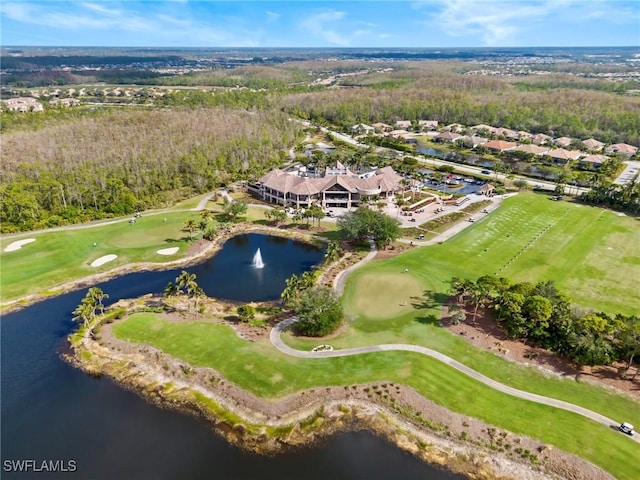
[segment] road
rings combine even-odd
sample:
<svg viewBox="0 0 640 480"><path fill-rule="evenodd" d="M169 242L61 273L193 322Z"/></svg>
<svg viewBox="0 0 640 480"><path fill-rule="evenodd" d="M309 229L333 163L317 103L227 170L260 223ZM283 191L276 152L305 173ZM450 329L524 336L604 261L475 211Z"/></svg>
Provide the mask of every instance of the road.
<svg viewBox="0 0 640 480"><path fill-rule="evenodd" d="M295 323L298 319L294 317L281 322L270 331L270 340L273 346L284 354L299 358L329 358L342 357L370 353L390 351L404 351L422 354L437 360L494 389L511 396L569 411L590 419L610 428L617 428L620 422L609 418L598 413L568 402L528 392L514 388L496 381L446 355L426 347L408 344L383 344L338 350L317 352L296 350L284 344L281 338L281 333ZM637 434L629 438L640 444L640 435Z"/></svg>

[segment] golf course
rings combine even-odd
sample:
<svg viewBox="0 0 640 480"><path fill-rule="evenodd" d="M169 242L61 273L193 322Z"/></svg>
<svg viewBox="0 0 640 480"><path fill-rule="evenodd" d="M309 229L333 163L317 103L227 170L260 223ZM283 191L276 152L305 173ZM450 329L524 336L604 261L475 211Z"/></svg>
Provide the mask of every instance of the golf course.
<svg viewBox="0 0 640 480"><path fill-rule="evenodd" d="M439 325L443 304L450 295L448 281L453 277L474 279L487 273L506 277L515 282L554 281L579 307L612 313L634 314L640 304L640 293L633 279L638 277L640 234L635 218L575 203L551 201L547 195L525 193L505 199L498 209L474 222L447 242L414 248L394 257L374 260L349 274L342 299L347 321L338 333L324 342L336 349L383 344L402 343L427 347L442 353L505 385L572 403L614 419L640 424L640 403L633 398L588 383L552 376L477 348ZM307 388L336 386L343 387L370 382L394 382L411 387L426 398L450 410L521 435L525 435L580 456L621 479L636 478L638 467L631 459L638 454L638 445L618 432L576 414L509 396L494 390L436 360L412 352L388 351L336 358L304 359L290 357L276 350L266 339L251 342L239 337L230 327L206 321L169 321L153 313L134 314L110 327L117 340L153 347L192 366L212 368L243 389L263 399L275 400ZM184 257L190 244L182 226L195 212L169 211L156 215L143 215L134 225L124 220L99 226L18 236L1 240L3 300L27 295L124 264L165 262ZM319 339L300 338L285 332L283 342L294 348L307 351L318 345ZM111 260L100 266L90 266L107 255ZM14 241L29 240L5 251ZM255 213L249 219L259 224L261 220Z"/></svg>

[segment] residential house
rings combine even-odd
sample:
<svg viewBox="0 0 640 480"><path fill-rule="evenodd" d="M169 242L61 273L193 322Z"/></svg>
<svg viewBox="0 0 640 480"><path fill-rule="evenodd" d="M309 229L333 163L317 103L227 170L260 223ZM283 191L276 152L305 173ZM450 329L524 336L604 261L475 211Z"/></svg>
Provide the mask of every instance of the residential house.
<svg viewBox="0 0 640 480"><path fill-rule="evenodd" d="M355 125L351 127L351 130L352 134L359 135L366 135L375 132L375 128L372 126L360 123Z"/></svg>
<svg viewBox="0 0 640 480"><path fill-rule="evenodd" d="M550 144L551 144L553 139L548 135L540 133L535 135L534 135L531 140L533 144L537 145Z"/></svg>
<svg viewBox="0 0 640 480"><path fill-rule="evenodd" d="M517 140L519 139L519 135L517 131L506 128L496 128L494 131L494 135L499 136L497 137L502 137L513 140Z"/></svg>
<svg viewBox="0 0 640 480"><path fill-rule="evenodd" d="M52 106L56 106L67 107L76 106L80 105L80 101L78 99L72 98L64 98L60 99L53 99L48 102Z"/></svg>
<svg viewBox="0 0 640 480"><path fill-rule="evenodd" d="M627 144L623 143L619 143L615 144L609 146L605 148L605 153L618 153L629 157L635 155L639 149L637 147Z"/></svg>
<svg viewBox="0 0 640 480"><path fill-rule="evenodd" d="M411 121L407 120L397 120L394 125L396 128L397 129L402 129L406 130L411 128L412 124Z"/></svg>
<svg viewBox="0 0 640 480"><path fill-rule="evenodd" d="M587 150L597 152L597 151L601 151L604 147L604 143L599 141L592 138L583 141L582 143Z"/></svg>
<svg viewBox="0 0 640 480"><path fill-rule="evenodd" d="M397 129L399 130L394 130L387 133L386 136L395 139L400 140L404 140L405 136L410 134L407 130L401 129Z"/></svg>
<svg viewBox="0 0 640 480"><path fill-rule="evenodd" d="M421 131L433 131L437 130L439 121L435 120L418 120L418 125Z"/></svg>
<svg viewBox="0 0 640 480"><path fill-rule="evenodd" d="M462 125L457 123L454 123L443 127L443 131L459 133L463 131L466 128Z"/></svg>
<svg viewBox="0 0 640 480"><path fill-rule="evenodd" d="M290 174L278 169L272 171L263 176L256 184L248 188L266 202L299 208L307 208L313 204L317 204L324 208L346 208L357 207L363 197L374 196L386 197L402 189L401 182L403 178L390 167L386 167L364 175L356 175L342 165L329 168L323 177L309 177Z"/></svg>
<svg viewBox="0 0 640 480"><path fill-rule="evenodd" d="M8 111L19 112L36 112L43 111L44 109L43 105L34 98L30 97L16 97L18 98L13 98L2 100L3 105Z"/></svg>
<svg viewBox="0 0 640 480"><path fill-rule="evenodd" d="M534 155L542 155L546 154L549 150L549 148L536 145L532 144L528 144L524 145L520 145L512 151L517 151L526 153Z"/></svg>
<svg viewBox="0 0 640 480"><path fill-rule="evenodd" d="M477 133L479 132L482 134L487 135L491 135L495 134L496 128L489 125L481 124L470 127L470 129L473 133Z"/></svg>
<svg viewBox="0 0 640 480"><path fill-rule="evenodd" d="M588 164L595 168L599 168L605 161L609 159L607 156L599 154L593 154L583 158L580 160L580 164Z"/></svg>
<svg viewBox="0 0 640 480"><path fill-rule="evenodd" d="M493 150L503 152L501 151L506 151L515 149L518 145L517 143L504 141L505 140L491 140L484 144L483 147Z"/></svg>
<svg viewBox="0 0 640 480"><path fill-rule="evenodd" d="M384 123L378 122L372 125L377 133L384 133L389 132L393 130L393 126Z"/></svg>
<svg viewBox="0 0 640 480"><path fill-rule="evenodd" d="M530 133L525 131L518 131L518 140L521 141L531 141L533 137L533 134Z"/></svg>
<svg viewBox="0 0 640 480"><path fill-rule="evenodd" d="M450 143L456 141L457 139L461 137L461 135L450 131L446 131L437 135L434 137L434 141L439 142L448 142Z"/></svg>
<svg viewBox="0 0 640 480"><path fill-rule="evenodd" d="M457 143L462 143L465 147L470 148L475 148L482 145L486 144L489 140L487 138L474 135L468 136L470 135L467 135L459 137L454 141Z"/></svg>
<svg viewBox="0 0 640 480"><path fill-rule="evenodd" d="M560 137L555 139L554 138L553 142L555 145L563 148L571 145L573 141L573 139L569 137Z"/></svg>
<svg viewBox="0 0 640 480"><path fill-rule="evenodd" d="M575 150L566 150L562 148L557 149L552 149L544 155L551 157L556 163L564 164L572 160L576 160L584 154L582 152Z"/></svg>

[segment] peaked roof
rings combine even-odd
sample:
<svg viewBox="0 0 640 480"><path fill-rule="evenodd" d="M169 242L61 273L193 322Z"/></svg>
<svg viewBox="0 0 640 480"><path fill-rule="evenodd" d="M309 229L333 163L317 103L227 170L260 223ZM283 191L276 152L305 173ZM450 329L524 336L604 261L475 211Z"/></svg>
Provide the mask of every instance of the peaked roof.
<svg viewBox="0 0 640 480"><path fill-rule="evenodd" d="M484 147L495 150L503 151L508 150L515 148L517 144L513 142L509 142L501 140L493 140L484 144Z"/></svg>
<svg viewBox="0 0 640 480"><path fill-rule="evenodd" d="M575 150L568 151L562 148L558 149L553 149L546 153L549 157L565 160L574 160L578 158L582 155L582 152Z"/></svg>

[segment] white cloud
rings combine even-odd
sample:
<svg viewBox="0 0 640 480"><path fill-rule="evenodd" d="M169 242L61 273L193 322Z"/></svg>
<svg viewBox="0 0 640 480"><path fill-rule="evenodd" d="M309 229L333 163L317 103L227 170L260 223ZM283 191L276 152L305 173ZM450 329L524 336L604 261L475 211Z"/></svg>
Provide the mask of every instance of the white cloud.
<svg viewBox="0 0 640 480"><path fill-rule="evenodd" d="M282 16L279 14L271 11L267 11L266 13L267 17L267 21L271 23L272 22L276 21Z"/></svg>
<svg viewBox="0 0 640 480"><path fill-rule="evenodd" d="M622 13L629 8L624 2L604 0L521 0L517 1L497 0L425 0L413 2L410 7L421 12L429 19L426 23L430 29L436 25L443 29L445 33L453 37L472 36L479 36L485 45L516 45L520 33L543 27L546 21L562 19L567 24L577 24L600 17L610 23L634 21L638 22L638 11L631 15Z"/></svg>
<svg viewBox="0 0 640 480"><path fill-rule="evenodd" d="M521 2L491 1L479 2L471 0L449 0L441 2L442 9L436 19L447 33L452 36L460 36L479 35L487 45L503 44L513 42L520 30L532 22L550 14L554 8L566 2L538 2L527 1Z"/></svg>
<svg viewBox="0 0 640 480"><path fill-rule="evenodd" d="M303 20L299 25L302 30L313 36L321 39L328 43L340 46L350 46L358 38L370 35L372 33L370 29L356 29L356 25L374 26L371 24L360 21L356 21L345 24L347 17L346 11L328 10L323 12L315 14ZM349 33L341 33L342 30L347 30Z"/></svg>
<svg viewBox="0 0 640 480"><path fill-rule="evenodd" d="M86 9L99 13L107 15L120 15L122 14L121 10L115 9L111 9L107 8L102 5L94 3L84 2L79 4L81 6Z"/></svg>
<svg viewBox="0 0 640 480"><path fill-rule="evenodd" d="M96 2L7 2L2 5L2 17L22 25L26 29L33 29L33 25L43 27L52 32L63 30L81 35L84 42L89 42L98 35L108 34L115 44L119 44L122 38L139 38L155 44L169 45L176 44L255 47L260 45L259 40L264 33L258 28L247 28L242 18L226 17L214 17L209 19L195 18L188 8L181 6L163 8L159 6L153 10L145 5L140 10L132 7L141 5L114 2L107 5L117 5L119 8L108 8Z"/></svg>

